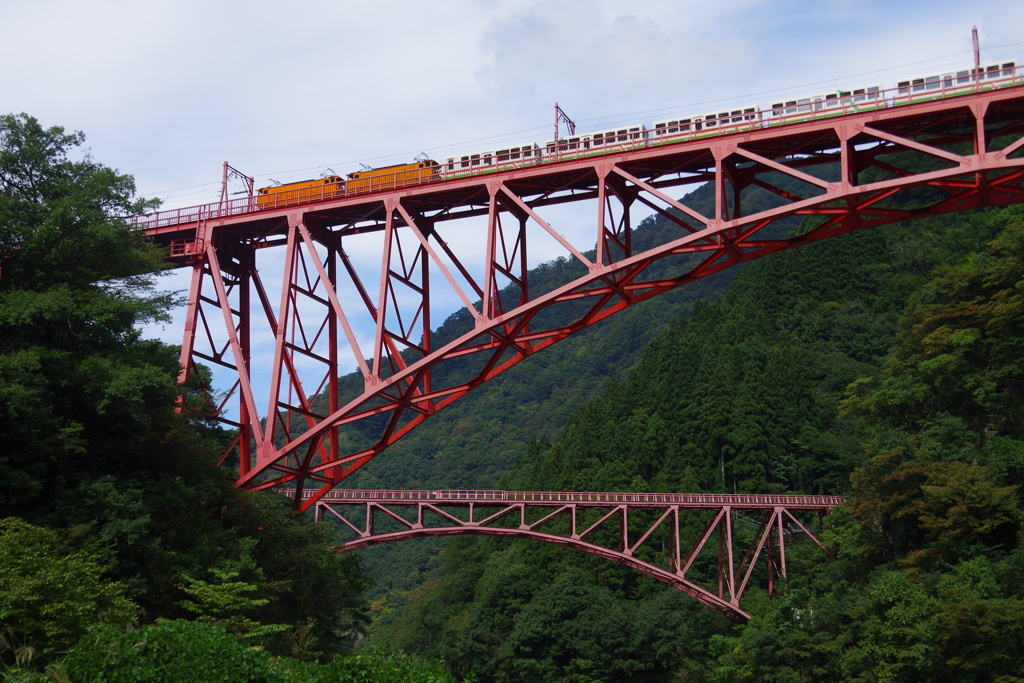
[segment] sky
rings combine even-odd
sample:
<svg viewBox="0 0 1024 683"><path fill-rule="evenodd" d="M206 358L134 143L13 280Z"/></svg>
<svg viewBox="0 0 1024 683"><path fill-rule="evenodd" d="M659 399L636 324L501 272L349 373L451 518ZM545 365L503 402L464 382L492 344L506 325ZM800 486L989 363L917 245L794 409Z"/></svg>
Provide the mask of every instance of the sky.
<svg viewBox="0 0 1024 683"><path fill-rule="evenodd" d="M898 79L972 64L971 27L978 26L983 63L1024 58L1024 3L1019 0L565 0L311 0L291 4L258 0L0 0L0 113L28 112L44 125L83 131L93 159L135 177L140 196L159 198L168 209L217 201L223 162L255 178L257 187L409 161L422 152L434 159L525 141L544 142L552 137L556 101L582 132L712 111L728 105L768 105L777 99L875 83L891 86ZM172 343L181 343L178 321L147 331ZM182 273L164 280L170 290L188 286Z"/></svg>

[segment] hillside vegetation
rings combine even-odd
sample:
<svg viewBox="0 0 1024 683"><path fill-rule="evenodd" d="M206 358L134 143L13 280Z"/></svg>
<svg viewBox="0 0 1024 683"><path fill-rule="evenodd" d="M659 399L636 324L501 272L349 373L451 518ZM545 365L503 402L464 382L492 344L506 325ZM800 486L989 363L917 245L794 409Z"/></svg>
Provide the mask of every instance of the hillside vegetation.
<svg viewBox="0 0 1024 683"><path fill-rule="evenodd" d="M372 487L827 493L847 496L823 533L839 554L831 563L807 544L793 544L784 596L773 598L749 588L742 605L753 621L740 626L671 588L618 565L565 548L486 537L412 541L339 557L332 529L295 516L280 497L231 489L230 473L212 467L228 436L202 415L199 391L176 386L177 349L140 337L138 325L164 316L172 302L154 288L163 255L117 219L149 208L134 198L133 180L81 154L82 137L20 115L0 117L0 596L0 670L9 680L476 681L1024 681L1024 551L1021 547L1021 478L1024 473L1024 210L994 209L857 233L770 257L636 306L522 363L436 416L356 474L346 485ZM653 217L638 225L633 242L640 247L666 225ZM564 276L574 264L560 260L537 269L537 282ZM469 321L456 312L438 334L456 335ZM692 207L709 200L704 188L687 198Z"/></svg>
<svg viewBox="0 0 1024 683"><path fill-rule="evenodd" d="M85 136L42 125L23 114L0 116L0 671L6 679L94 681L451 680L432 663L376 656L331 659L350 652L368 617L361 593L367 583L355 557L337 555L329 547L336 539L327 527L296 516L279 495L241 492L231 488L230 473L213 467L227 437L191 408L204 403L193 387L185 387L184 409L177 413L177 349L140 337L138 325L165 318L172 301L154 288L154 277L164 266L162 253L119 220L152 207L134 198L134 180L98 163L80 150Z"/></svg>
<svg viewBox="0 0 1024 683"><path fill-rule="evenodd" d="M1010 207L855 234L785 253L745 267L725 295L712 303L695 303L651 343L635 367L575 413L555 440L538 439L522 451L502 487L532 490L785 492L846 494L850 502L833 516L827 537L840 548L838 561L823 564L814 553L792 559L787 596L770 601L750 594L744 606L756 616L748 626L737 626L670 588L603 560L553 546L465 536L450 543L440 576L398 599L371 632L370 643L441 658L457 671L496 681L1018 680L1021 675L1022 553L1020 546L1020 478L1024 469L1021 376L1024 371L1024 211Z"/></svg>

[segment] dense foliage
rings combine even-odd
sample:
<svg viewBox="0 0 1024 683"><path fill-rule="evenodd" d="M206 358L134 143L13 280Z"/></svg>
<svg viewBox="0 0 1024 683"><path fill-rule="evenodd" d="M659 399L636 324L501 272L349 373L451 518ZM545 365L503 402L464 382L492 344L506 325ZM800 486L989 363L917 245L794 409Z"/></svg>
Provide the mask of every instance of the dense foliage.
<svg viewBox="0 0 1024 683"><path fill-rule="evenodd" d="M532 358L438 416L355 476L354 486L835 493L848 497L825 531L840 553L832 563L794 546L786 595L773 599L749 588L743 607L755 617L741 627L676 591L625 568L569 549L482 536L384 546L364 554L380 581L366 638L365 581L353 559L331 553L332 531L295 517L279 497L237 492L212 465L223 435L191 410L176 412L176 352L139 336L138 325L161 317L170 302L153 288L161 256L118 218L143 210L130 179L75 152L84 139L23 115L0 117L0 574L0 667L14 680L135 680L444 681L458 677L486 681L1024 681L1024 562L1021 485L1024 468L1024 210L995 209L857 233L777 255L641 305ZM649 218L634 233L638 247L670 226ZM538 288L574 266L561 260L537 270ZM457 312L438 333L456 335L468 321ZM361 655L335 658L359 640ZM185 386L186 407L198 398Z"/></svg>
<svg viewBox="0 0 1024 683"><path fill-rule="evenodd" d="M0 116L0 665L15 677L14 668L59 668L70 650L65 671L75 680L100 680L77 666L104 657L102 642L144 642L150 635L169 638L175 627L158 625L166 620L190 619L209 636L263 651L263 667L271 654L321 661L350 650L366 619L361 593L367 583L354 557L338 555L329 548L336 540L328 528L294 516L292 509L276 495L238 492L230 486L229 473L213 467L225 437L190 408L196 392L177 386L177 350L140 336L140 325L163 318L171 299L154 288L163 265L161 252L122 220L150 206L134 198L134 180L94 161L79 149L85 136L43 126L25 114ZM184 651L174 666L194 667ZM175 411L178 395L184 391L184 411ZM103 641L86 635L102 627Z"/></svg>
<svg viewBox="0 0 1024 683"><path fill-rule="evenodd" d="M1021 346L1024 341L1024 211L1004 209L856 234L775 256L744 268L725 296L711 304L698 303L655 340L631 372L573 415L560 438L533 442L503 484L516 489L841 493L850 503L832 517L831 537L843 551L832 564L796 554L787 597L771 601L748 596L753 622L739 628L671 590L619 567L565 549L474 537L451 542L443 576L423 586L373 630L371 641L445 659L454 669L495 681L820 680L1020 680L1023 604L1020 491L1024 452Z"/></svg>

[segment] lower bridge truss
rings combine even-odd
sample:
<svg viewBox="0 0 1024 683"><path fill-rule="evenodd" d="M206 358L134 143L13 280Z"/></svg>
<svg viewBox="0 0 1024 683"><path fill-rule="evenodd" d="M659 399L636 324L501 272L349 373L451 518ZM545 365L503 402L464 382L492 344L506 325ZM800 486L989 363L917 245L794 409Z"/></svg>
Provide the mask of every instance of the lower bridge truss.
<svg viewBox="0 0 1024 683"><path fill-rule="evenodd" d="M740 608L740 600L751 581L766 581L770 595L787 576L786 545L804 536L828 556L832 555L811 529L844 499L833 496L478 491L452 490L334 490L315 502L315 520L331 520L352 538L339 547L339 553L404 539L461 534L477 534L525 538L571 547L623 564L671 585L733 618L744 621L750 616Z"/></svg>

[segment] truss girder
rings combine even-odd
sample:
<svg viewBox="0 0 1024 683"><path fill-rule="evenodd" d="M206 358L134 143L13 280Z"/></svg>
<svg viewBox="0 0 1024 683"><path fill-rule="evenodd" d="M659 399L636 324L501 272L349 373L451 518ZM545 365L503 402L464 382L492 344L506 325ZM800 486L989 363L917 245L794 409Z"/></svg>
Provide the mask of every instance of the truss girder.
<svg viewBox="0 0 1024 683"><path fill-rule="evenodd" d="M843 500L837 497L703 494L655 494L480 491L388 491L347 489L334 491L315 502L315 520L333 520L349 539L337 551L348 552L379 544L420 537L474 534L531 539L578 549L629 567L664 582L737 620L750 618L739 604L752 579L765 582L770 595L787 575L786 544L798 538L806 539L831 556L810 528Z"/></svg>
<svg viewBox="0 0 1024 683"><path fill-rule="evenodd" d="M343 199L183 225L179 234L164 226L152 234L161 239L188 237L192 245L179 250L194 269L181 356L184 377L202 360L238 374L223 420L241 427L238 486L257 488L289 485L305 508L436 412L539 351L634 304L742 262L848 232L924 216L1024 201L1024 98L1019 87L967 96L558 162ZM670 227L638 247L633 222L639 207L665 217ZM557 206L577 201L579 219L593 227L568 235L557 229ZM675 197L704 183L715 188L713 209ZM431 313L443 312L441 303L467 311L460 323L433 329ZM754 188L770 191L772 204L743 202ZM560 256L555 265L531 276L531 266ZM277 276L260 264L273 256L280 263ZM792 227L809 217L798 234Z"/></svg>

